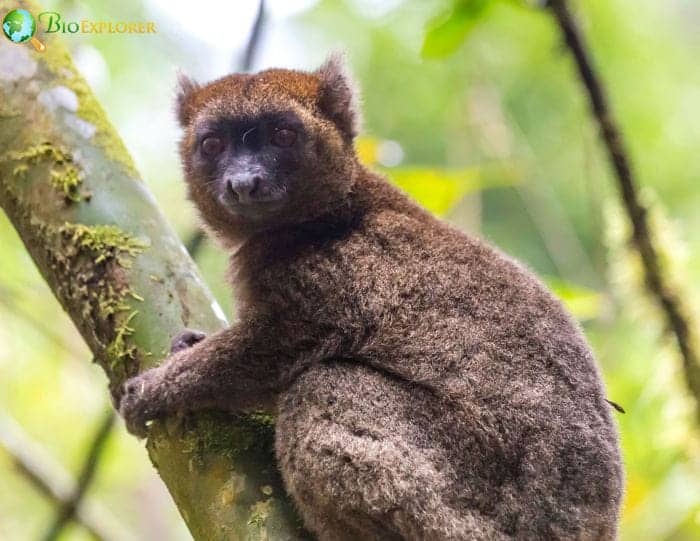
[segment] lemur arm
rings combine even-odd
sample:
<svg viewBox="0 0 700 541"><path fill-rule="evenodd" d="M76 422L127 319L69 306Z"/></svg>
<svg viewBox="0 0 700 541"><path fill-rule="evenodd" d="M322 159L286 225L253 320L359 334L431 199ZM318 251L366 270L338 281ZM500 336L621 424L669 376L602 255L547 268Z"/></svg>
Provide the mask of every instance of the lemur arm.
<svg viewBox="0 0 700 541"><path fill-rule="evenodd" d="M273 403L284 375L293 366L293 359L287 358L290 350L279 346L287 341L281 340L278 332L261 321L240 323L211 335L190 347L176 352L159 366L146 371L125 382L119 408L130 432L142 436L146 434L146 425L148 421L176 413L212 408L228 410L263 409Z"/></svg>

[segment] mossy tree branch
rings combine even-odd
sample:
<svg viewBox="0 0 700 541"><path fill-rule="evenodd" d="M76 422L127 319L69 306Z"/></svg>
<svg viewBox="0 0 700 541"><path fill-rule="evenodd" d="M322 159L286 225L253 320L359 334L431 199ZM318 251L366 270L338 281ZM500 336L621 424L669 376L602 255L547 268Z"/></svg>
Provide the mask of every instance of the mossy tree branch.
<svg viewBox="0 0 700 541"><path fill-rule="evenodd" d="M632 227L632 241L642 262L647 289L663 312L668 328L675 337L683 362L685 380L696 402L696 412L700 417L700 356L697 351L698 339L678 291L674 290L667 275L664 271L648 220L646 208L640 200L638 185L624 141L623 135L614 116L601 78L594 67L592 56L566 0L547 0L546 6L552 14L562 34L565 44L574 58L579 77L588 97L593 115L600 129L600 134L614 171L623 205Z"/></svg>
<svg viewBox="0 0 700 541"><path fill-rule="evenodd" d="M159 362L166 356L171 338L186 326L212 332L226 325L222 312L203 284L197 270L138 175L128 153L61 43L51 34L44 34L46 52L38 55L31 47L0 40L0 202L45 279L109 377L111 390L117 390L124 379ZM213 413L153 424L147 445L150 458L170 491L195 539L294 539L302 536L299 525L286 499L274 462L271 446L272 423L264 417L235 417ZM18 7L16 1L0 0L0 13ZM23 0L20 5L35 14L42 10Z"/></svg>

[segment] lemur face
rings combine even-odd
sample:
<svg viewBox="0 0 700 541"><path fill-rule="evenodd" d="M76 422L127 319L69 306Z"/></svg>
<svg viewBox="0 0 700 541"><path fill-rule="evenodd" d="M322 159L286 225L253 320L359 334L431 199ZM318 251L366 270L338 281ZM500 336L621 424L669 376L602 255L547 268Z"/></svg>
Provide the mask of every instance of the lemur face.
<svg viewBox="0 0 700 541"><path fill-rule="evenodd" d="M200 189L207 190L223 209L234 216L256 221L264 220L284 208L288 204L295 189L304 189L296 177L308 152L309 137L300 118L294 111L280 111L251 116L224 116L211 120L207 119L195 128L196 134L191 163L197 172L201 183Z"/></svg>
<svg viewBox="0 0 700 541"><path fill-rule="evenodd" d="M179 145L190 197L196 204L206 224L224 241L238 239L251 233L315 219L341 204L351 188L356 161L353 144L358 122L352 83L345 73L339 57L332 57L318 71L310 72L276 69L253 74L233 74L202 86L181 77L176 111L185 133Z"/></svg>

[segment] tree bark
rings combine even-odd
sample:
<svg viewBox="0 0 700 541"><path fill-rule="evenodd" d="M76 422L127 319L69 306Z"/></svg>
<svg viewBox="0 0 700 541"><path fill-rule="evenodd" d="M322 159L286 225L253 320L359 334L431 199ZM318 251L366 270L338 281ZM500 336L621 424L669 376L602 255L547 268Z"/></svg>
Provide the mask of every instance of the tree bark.
<svg viewBox="0 0 700 541"><path fill-rule="evenodd" d="M39 54L29 45L0 40L0 204L14 225L40 271L107 374L113 391L128 377L161 361L167 354L171 337L186 327L211 332L227 325L222 312L204 285L195 266L139 176L125 148L55 34L39 34L47 49ZM224 539L297 539L305 536L287 499L274 463L272 446L273 420L263 415L241 417L215 412L154 423L146 445L151 459L172 495L194 538L208 541ZM0 13L22 6L36 16L41 10L34 3L0 0Z"/></svg>

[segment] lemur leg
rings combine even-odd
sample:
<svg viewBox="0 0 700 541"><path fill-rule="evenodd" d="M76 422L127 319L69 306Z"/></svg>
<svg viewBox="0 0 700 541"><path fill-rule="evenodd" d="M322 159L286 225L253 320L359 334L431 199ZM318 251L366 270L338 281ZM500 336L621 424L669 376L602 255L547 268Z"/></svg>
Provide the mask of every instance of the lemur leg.
<svg viewBox="0 0 700 541"><path fill-rule="evenodd" d="M277 425L277 449L278 461L287 489L297 504L307 526L322 541L359 540L493 540L506 538L481 514L454 510L441 496L447 492L447 478L432 463L427 452L406 439L398 426L393 430L378 420L390 418L395 412L381 411L381 395L389 403L395 403L395 382L387 381L382 375L362 366L344 363L337 365L322 365L312 368L300 378L290 391L281 397L281 413ZM379 410L367 405L375 403Z"/></svg>

